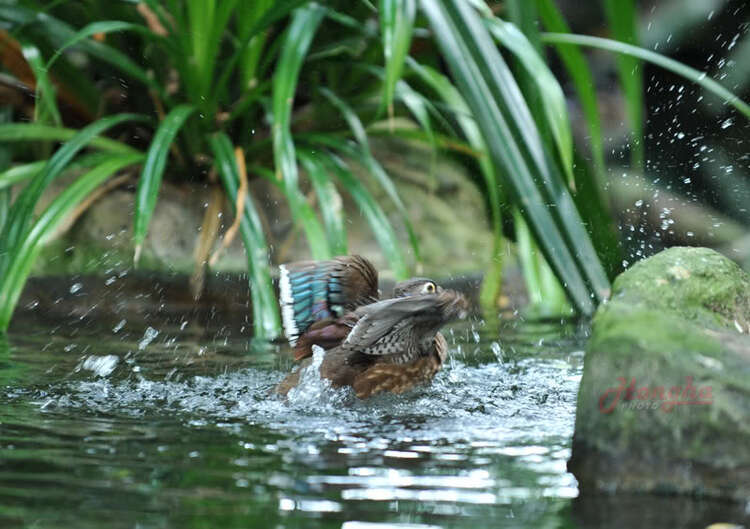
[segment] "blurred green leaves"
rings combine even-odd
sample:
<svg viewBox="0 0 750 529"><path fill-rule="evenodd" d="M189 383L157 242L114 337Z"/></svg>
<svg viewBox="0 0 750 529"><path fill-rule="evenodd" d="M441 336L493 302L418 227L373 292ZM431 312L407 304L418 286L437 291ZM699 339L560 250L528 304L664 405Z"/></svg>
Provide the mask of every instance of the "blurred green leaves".
<svg viewBox="0 0 750 529"><path fill-rule="evenodd" d="M230 210L243 203L243 211L235 211L246 254L256 338L271 339L281 333L270 262L280 254L269 245L264 214L241 184L261 177L282 192L291 216L290 238L303 233L313 259L348 252L347 218L341 202L348 196L366 219L396 279L410 276L420 263L419 237L410 221L409 203L371 149L370 135L380 130L428 144L434 151L448 145L478 169L477 182L486 196L493 235L493 265L486 275L481 300L492 306L500 290L504 248L503 219L513 224L529 287L536 300L561 306L561 287L576 310L587 315L609 294L609 277L619 266L619 245L604 190L605 163L593 76L578 46L592 46L618 53L618 69L633 130L633 164L642 165L643 83L639 61L651 61L701 84L750 117L750 107L704 74L636 45L634 1L604 0L613 40L571 34L553 0L510 1L503 21L482 0L391 0L337 5L295 0L228 0L220 2L159 0L112 4L105 20L70 15L88 12L83 1L50 5L41 12L32 0L11 0L0 5L0 22L20 51L33 78L34 106L31 117L17 109L14 123L0 123L0 140L21 156L12 167L0 166L0 220L4 219L0 244L0 296L3 301L0 328L5 328L36 252L62 219L111 174L142 164L136 192L133 235L138 262L164 178L221 182ZM586 118L593 170L573 138L565 98L540 45L553 44L572 82ZM40 195L63 172L76 178L44 211L37 211ZM393 205L392 219L375 197L378 187ZM251 162L249 174L237 162L237 151ZM409 119L415 126L395 128L396 118ZM117 125L118 136L103 136ZM388 128L383 127L384 109L388 110ZM17 197L9 204L11 187ZM539 32L539 21L550 33Z"/></svg>

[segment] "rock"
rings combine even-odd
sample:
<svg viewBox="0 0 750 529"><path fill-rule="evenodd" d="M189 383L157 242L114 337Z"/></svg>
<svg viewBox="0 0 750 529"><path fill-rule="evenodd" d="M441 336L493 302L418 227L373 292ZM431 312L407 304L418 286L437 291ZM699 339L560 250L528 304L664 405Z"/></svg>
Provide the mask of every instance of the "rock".
<svg viewBox="0 0 750 529"><path fill-rule="evenodd" d="M578 479L582 493L614 491L680 493L747 501L750 497L750 311L750 277L731 261L710 249L674 247L638 263L615 280L612 298L596 312L585 358L584 371L579 392L572 455L568 466Z"/></svg>

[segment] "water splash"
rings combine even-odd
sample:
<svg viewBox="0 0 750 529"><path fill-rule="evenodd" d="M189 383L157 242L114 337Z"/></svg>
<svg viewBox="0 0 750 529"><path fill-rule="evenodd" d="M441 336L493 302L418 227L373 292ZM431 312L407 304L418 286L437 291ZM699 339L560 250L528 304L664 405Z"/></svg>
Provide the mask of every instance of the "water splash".
<svg viewBox="0 0 750 529"><path fill-rule="evenodd" d="M321 347L317 345L312 345L313 356L312 363L308 366L301 368L299 383L288 392L287 399L289 405L295 408L303 408L309 406L322 407L335 406L343 401L346 396L344 390L336 390L331 387L331 382L327 379L320 377L320 369L326 351Z"/></svg>

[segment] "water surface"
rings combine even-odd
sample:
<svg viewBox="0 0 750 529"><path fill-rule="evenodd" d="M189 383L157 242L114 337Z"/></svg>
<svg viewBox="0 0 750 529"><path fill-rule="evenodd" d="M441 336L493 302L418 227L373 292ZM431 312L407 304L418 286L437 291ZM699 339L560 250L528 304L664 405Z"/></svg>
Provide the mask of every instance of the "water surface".
<svg viewBox="0 0 750 529"><path fill-rule="evenodd" d="M238 334L222 332L210 336L189 325L131 329L126 323L109 328L18 325L0 351L0 527L152 528L329 527L351 529L489 527L526 527L623 526L632 522L633 513L653 513L652 522L670 522L662 505L638 500L636 510L628 501L581 503L575 478L566 471L574 420L575 397L581 374L586 328L573 323L493 322L492 326L474 321L449 328L450 362L431 385L401 396L380 396L362 403L348 391L332 391L313 381L286 403L268 393L292 366L285 351L278 347L253 348ZM626 506L625 516L610 518L619 506ZM691 500L687 508L703 508Z"/></svg>

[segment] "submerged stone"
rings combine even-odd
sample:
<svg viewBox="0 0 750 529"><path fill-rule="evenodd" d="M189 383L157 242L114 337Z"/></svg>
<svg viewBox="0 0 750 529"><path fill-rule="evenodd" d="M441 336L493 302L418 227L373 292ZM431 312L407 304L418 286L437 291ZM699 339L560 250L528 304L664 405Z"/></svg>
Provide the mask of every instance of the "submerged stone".
<svg viewBox="0 0 750 529"><path fill-rule="evenodd" d="M582 493L614 491L683 493L748 501L750 497L750 310L750 278L734 262L707 248L671 248L633 266L614 281L612 298L595 313L578 399L572 457L568 465L579 481Z"/></svg>

